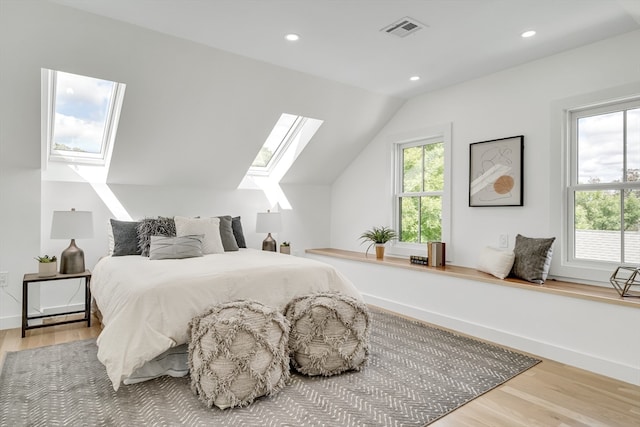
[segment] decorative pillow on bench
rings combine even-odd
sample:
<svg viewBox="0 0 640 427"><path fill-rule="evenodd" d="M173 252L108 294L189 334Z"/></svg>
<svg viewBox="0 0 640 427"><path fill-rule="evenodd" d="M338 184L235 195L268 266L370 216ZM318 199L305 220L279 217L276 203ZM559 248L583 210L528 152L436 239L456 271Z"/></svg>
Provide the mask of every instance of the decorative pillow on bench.
<svg viewBox="0 0 640 427"><path fill-rule="evenodd" d="M490 247L485 247L480 254L477 265L477 270L488 273L500 279L507 277L511 270L514 263L515 255L513 251L507 250L502 250Z"/></svg>
<svg viewBox="0 0 640 427"><path fill-rule="evenodd" d="M552 255L552 247L555 237L547 238L530 238L517 234L514 248L515 258L511 273L512 276L531 282L541 284L545 282L549 271Z"/></svg>

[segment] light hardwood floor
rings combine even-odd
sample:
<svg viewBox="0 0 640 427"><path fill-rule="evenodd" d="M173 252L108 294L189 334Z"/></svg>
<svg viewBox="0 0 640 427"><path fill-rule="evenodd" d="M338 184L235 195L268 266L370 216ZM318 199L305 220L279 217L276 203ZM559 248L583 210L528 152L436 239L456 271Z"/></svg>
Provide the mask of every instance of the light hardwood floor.
<svg viewBox="0 0 640 427"><path fill-rule="evenodd" d="M611 427L619 426L640 427L640 387L612 379L552 361L543 359L541 363L502 385L476 399L432 424L433 427L463 427L467 426L508 427L596 426ZM38 347L97 337L100 332L99 322L94 318L91 329L82 322L27 331L27 338L20 338L20 329L0 330L0 365L4 362L6 352Z"/></svg>

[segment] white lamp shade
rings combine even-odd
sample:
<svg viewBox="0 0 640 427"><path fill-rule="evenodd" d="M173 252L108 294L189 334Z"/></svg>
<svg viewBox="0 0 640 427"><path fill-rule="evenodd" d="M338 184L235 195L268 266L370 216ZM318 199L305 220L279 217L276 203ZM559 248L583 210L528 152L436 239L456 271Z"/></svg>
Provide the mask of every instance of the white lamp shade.
<svg viewBox="0 0 640 427"><path fill-rule="evenodd" d="M258 213L257 216L256 228L256 232L263 233L275 233L280 231L282 226L281 223L281 217L279 212L267 212L263 213Z"/></svg>
<svg viewBox="0 0 640 427"><path fill-rule="evenodd" d="M51 231L51 239L72 239L93 238L93 227L92 212L88 211L78 211L73 210L69 211L54 211L53 215Z"/></svg>

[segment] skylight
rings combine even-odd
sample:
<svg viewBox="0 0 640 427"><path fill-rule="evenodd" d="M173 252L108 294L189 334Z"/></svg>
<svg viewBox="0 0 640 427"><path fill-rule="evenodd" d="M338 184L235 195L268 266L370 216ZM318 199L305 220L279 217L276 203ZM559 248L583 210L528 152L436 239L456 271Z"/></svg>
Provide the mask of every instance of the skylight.
<svg viewBox="0 0 640 427"><path fill-rule="evenodd" d="M239 188L252 189L262 189L273 204L280 203L281 208L290 209L289 204L279 186L280 181L315 134L324 121L286 113L282 113L248 170Z"/></svg>
<svg viewBox="0 0 640 427"><path fill-rule="evenodd" d="M287 148L295 138L298 132L304 125L305 117L283 113L277 122L251 165L250 172L266 172L272 169Z"/></svg>
<svg viewBox="0 0 640 427"><path fill-rule="evenodd" d="M118 120L124 94L125 84L54 70L42 70L45 80L47 100L47 143L49 160L83 164L104 165L107 161L116 132Z"/></svg>

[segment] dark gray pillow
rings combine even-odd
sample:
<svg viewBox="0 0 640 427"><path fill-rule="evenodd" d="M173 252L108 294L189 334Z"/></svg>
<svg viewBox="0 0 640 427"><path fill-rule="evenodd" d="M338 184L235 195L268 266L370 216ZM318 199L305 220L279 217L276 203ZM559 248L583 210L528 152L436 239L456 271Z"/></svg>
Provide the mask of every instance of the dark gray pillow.
<svg viewBox="0 0 640 427"><path fill-rule="evenodd" d="M149 256L150 238L152 236L160 236L175 237L176 233L175 222L173 218L165 217L160 217L156 218L146 218L140 221L137 228L138 234L138 245L142 256Z"/></svg>
<svg viewBox="0 0 640 427"><path fill-rule="evenodd" d="M232 223L232 216L219 216L220 223L219 226L220 234L223 246L225 251L238 251L239 249L236 239L233 232Z"/></svg>
<svg viewBox="0 0 640 427"><path fill-rule="evenodd" d="M140 255L141 251L138 247L138 234L137 229L139 222L135 221L122 221L114 219L110 219L114 240L114 246L112 256Z"/></svg>
<svg viewBox="0 0 640 427"><path fill-rule="evenodd" d="M237 244L239 248L247 248L246 243L241 222L241 217L237 216L232 218L232 228Z"/></svg>
<svg viewBox="0 0 640 427"><path fill-rule="evenodd" d="M150 241L149 260L175 259L179 259L197 257L203 257L203 252L202 250L204 235L189 235L177 237L150 236Z"/></svg>
<svg viewBox="0 0 640 427"><path fill-rule="evenodd" d="M515 258L513 266L511 271L511 275L537 284L543 284L547 277L550 266L552 255L552 247L555 237L549 238L529 238L518 234L516 237L514 250Z"/></svg>

